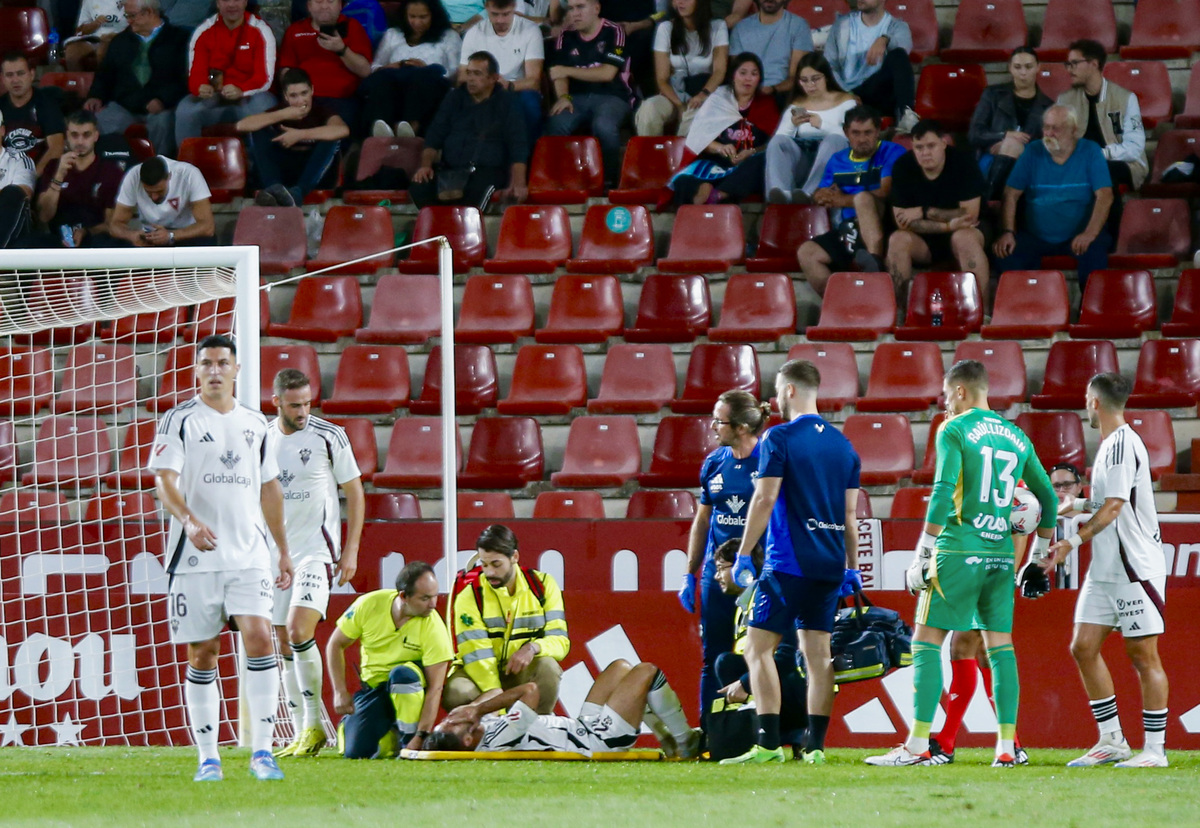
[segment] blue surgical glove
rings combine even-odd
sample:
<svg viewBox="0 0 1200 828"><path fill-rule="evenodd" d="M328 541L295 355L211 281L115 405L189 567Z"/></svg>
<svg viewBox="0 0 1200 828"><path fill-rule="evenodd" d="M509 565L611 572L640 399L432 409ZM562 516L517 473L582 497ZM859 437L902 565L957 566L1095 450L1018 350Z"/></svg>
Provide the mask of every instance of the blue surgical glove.
<svg viewBox="0 0 1200 828"><path fill-rule="evenodd" d="M845 569L843 582L839 593L840 597L847 597L851 596L857 591L862 591L862 575L860 570L856 569Z"/></svg>
<svg viewBox="0 0 1200 828"><path fill-rule="evenodd" d="M736 559L732 572L734 580L738 585L744 588L748 588L757 576L751 557L747 555L739 555Z"/></svg>
<svg viewBox="0 0 1200 828"><path fill-rule="evenodd" d="M696 603L697 581L696 574L689 572L684 575L682 588L678 592L678 597L682 606L688 612L693 614L696 610Z"/></svg>

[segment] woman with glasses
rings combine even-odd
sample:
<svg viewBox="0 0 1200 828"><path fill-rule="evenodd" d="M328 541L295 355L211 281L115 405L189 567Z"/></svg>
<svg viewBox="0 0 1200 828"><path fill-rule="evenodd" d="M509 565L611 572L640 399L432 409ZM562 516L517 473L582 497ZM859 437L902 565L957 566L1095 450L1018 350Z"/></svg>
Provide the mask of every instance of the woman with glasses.
<svg viewBox="0 0 1200 828"><path fill-rule="evenodd" d="M1061 504L1074 503L1075 499L1081 497L1084 485L1083 475L1073 464L1064 462L1055 465L1051 470L1050 479ZM1060 517L1073 517L1083 513L1073 508L1067 511L1060 511Z"/></svg>
<svg viewBox="0 0 1200 828"><path fill-rule="evenodd" d="M1011 81L990 86L983 93L972 117L968 139L978 156L980 167L988 183L988 200L1000 199L1009 174L1028 143L1042 138L1042 115L1054 102L1036 85L1040 64L1035 51L1028 47L1019 47L1012 52L1008 64Z"/></svg>

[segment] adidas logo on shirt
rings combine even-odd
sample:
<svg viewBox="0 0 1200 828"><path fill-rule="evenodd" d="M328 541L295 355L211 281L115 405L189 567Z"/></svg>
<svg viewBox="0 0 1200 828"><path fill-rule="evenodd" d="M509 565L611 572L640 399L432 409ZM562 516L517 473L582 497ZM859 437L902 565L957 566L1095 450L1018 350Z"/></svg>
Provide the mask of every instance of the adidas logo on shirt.
<svg viewBox="0 0 1200 828"><path fill-rule="evenodd" d="M206 443L204 442L210 443L215 442L214 438L212 437L211 433L206 432L200 439L199 442Z"/></svg>

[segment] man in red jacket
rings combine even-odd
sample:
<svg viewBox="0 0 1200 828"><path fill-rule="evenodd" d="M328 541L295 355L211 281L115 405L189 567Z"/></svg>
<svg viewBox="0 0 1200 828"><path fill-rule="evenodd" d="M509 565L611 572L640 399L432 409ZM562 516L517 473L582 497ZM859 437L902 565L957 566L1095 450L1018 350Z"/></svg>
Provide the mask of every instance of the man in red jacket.
<svg viewBox="0 0 1200 828"><path fill-rule="evenodd" d="M176 111L176 142L180 147L185 138L200 136L203 127L222 122L235 122L244 117L266 111L276 104L276 100L270 92L276 60L276 47L273 33L262 19L246 11L248 0L216 0L217 14L209 18L196 29L189 46L189 95L180 102Z"/></svg>
<svg viewBox="0 0 1200 828"><path fill-rule="evenodd" d="M372 48L369 37L361 23L342 14L342 0L307 0L308 18L295 22L286 30L280 50L279 71L281 76L285 68L303 69L312 80L314 101L338 114L345 123L354 125L358 121L356 95L360 80L371 73Z"/></svg>

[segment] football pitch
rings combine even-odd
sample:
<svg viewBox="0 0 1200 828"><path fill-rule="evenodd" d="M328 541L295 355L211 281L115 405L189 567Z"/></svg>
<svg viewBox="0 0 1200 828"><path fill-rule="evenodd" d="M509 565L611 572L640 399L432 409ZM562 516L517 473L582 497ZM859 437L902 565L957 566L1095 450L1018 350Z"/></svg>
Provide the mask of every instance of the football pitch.
<svg viewBox="0 0 1200 828"><path fill-rule="evenodd" d="M781 765L730 767L694 762L608 764L573 762L473 762L347 761L335 756L281 762L288 779L273 783L257 782L248 776L246 751L221 751L227 780L206 785L190 782L197 761L191 748L31 748L0 751L0 825L286 825L513 826L791 826L1001 826L1194 825L1200 810L1197 781L1200 753L1169 752L1172 768L1151 770L1067 769L1062 765L1081 751L1031 750L1031 765L1013 769L991 769L989 749L959 750L954 765L919 768L870 768L860 762L868 751L832 748L827 766Z"/></svg>

